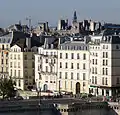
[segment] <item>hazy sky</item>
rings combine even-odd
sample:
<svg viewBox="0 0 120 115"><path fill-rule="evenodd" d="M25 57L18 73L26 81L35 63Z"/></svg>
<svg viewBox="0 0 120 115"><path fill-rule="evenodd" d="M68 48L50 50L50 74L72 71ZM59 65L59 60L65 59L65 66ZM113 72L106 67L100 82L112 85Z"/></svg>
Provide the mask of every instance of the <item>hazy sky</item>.
<svg viewBox="0 0 120 115"><path fill-rule="evenodd" d="M120 0L0 0L0 27L6 27L10 24L12 24L17 23L20 19L22 22L23 23L27 23L26 18L27 17L31 16L33 26L34 25L35 25L39 22L44 21L48 21L50 25L56 26L58 19L62 18L65 19L67 18L71 21L73 17L73 13L75 9L77 12L78 20L88 19L111 22L116 23L120 23L120 12L119 14L120 8Z"/></svg>

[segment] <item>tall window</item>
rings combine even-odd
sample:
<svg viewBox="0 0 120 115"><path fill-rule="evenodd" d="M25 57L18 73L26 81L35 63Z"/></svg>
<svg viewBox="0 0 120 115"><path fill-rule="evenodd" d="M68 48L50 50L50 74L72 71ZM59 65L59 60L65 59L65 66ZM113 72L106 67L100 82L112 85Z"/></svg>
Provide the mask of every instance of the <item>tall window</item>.
<svg viewBox="0 0 120 115"><path fill-rule="evenodd" d="M97 84L97 77L95 75L95 84Z"/></svg>
<svg viewBox="0 0 120 115"><path fill-rule="evenodd" d="M83 56L83 60L86 60L86 54L84 52Z"/></svg>
<svg viewBox="0 0 120 115"><path fill-rule="evenodd" d="M83 69L86 69L86 66L84 62L83 67Z"/></svg>
<svg viewBox="0 0 120 115"><path fill-rule="evenodd" d="M105 52L103 52L103 58L105 58Z"/></svg>
<svg viewBox="0 0 120 115"><path fill-rule="evenodd" d="M20 62L18 62L18 68L20 68Z"/></svg>
<svg viewBox="0 0 120 115"><path fill-rule="evenodd" d="M67 79L67 75L68 75L66 71L65 73L65 79Z"/></svg>
<svg viewBox="0 0 120 115"><path fill-rule="evenodd" d="M62 62L60 62L60 68L62 68Z"/></svg>
<svg viewBox="0 0 120 115"><path fill-rule="evenodd" d="M11 74L10 74L12 77L12 68L11 70Z"/></svg>
<svg viewBox="0 0 120 115"><path fill-rule="evenodd" d="M68 63L66 61L65 66L65 68L68 68Z"/></svg>
<svg viewBox="0 0 120 115"><path fill-rule="evenodd" d="M95 74L97 74L97 67L95 67Z"/></svg>
<svg viewBox="0 0 120 115"><path fill-rule="evenodd" d="M103 67L103 71L102 72L104 76L105 74L105 69Z"/></svg>
<svg viewBox="0 0 120 115"><path fill-rule="evenodd" d="M108 68L106 68L106 75L108 75Z"/></svg>
<svg viewBox="0 0 120 115"><path fill-rule="evenodd" d="M75 68L73 67L73 63L71 63L71 69Z"/></svg>
<svg viewBox="0 0 120 115"><path fill-rule="evenodd" d="M77 69L79 69L79 63L77 63Z"/></svg>
<svg viewBox="0 0 120 115"><path fill-rule="evenodd" d="M105 85L108 85L108 79L106 77Z"/></svg>
<svg viewBox="0 0 120 115"><path fill-rule="evenodd" d="M67 52L65 57L66 57L67 60L68 58L68 54Z"/></svg>
<svg viewBox="0 0 120 115"><path fill-rule="evenodd" d="M65 80L65 91L67 87L67 82Z"/></svg>
<svg viewBox="0 0 120 115"><path fill-rule="evenodd" d="M77 80L80 80L79 73L77 73Z"/></svg>
<svg viewBox="0 0 120 115"><path fill-rule="evenodd" d="M92 76L92 84L94 84L94 76Z"/></svg>
<svg viewBox="0 0 120 115"><path fill-rule="evenodd" d="M74 53L71 53L71 59L74 59Z"/></svg>
<svg viewBox="0 0 120 115"><path fill-rule="evenodd" d="M20 59L20 55L18 55L18 59Z"/></svg>
<svg viewBox="0 0 120 115"><path fill-rule="evenodd" d="M103 65L105 65L105 60L103 60Z"/></svg>
<svg viewBox="0 0 120 115"><path fill-rule="evenodd" d="M119 76L118 78L117 76L116 83L117 84L119 84L120 82Z"/></svg>
<svg viewBox="0 0 120 115"><path fill-rule="evenodd" d="M102 79L102 85L104 85L104 76Z"/></svg>
<svg viewBox="0 0 120 115"><path fill-rule="evenodd" d="M62 53L60 53L60 59L62 59Z"/></svg>
<svg viewBox="0 0 120 115"><path fill-rule="evenodd" d="M46 66L46 72L48 72L48 66Z"/></svg>
<svg viewBox="0 0 120 115"><path fill-rule="evenodd" d="M59 72L59 79L63 78L62 77L62 72Z"/></svg>
<svg viewBox="0 0 120 115"><path fill-rule="evenodd" d="M2 45L2 50L4 50L4 45Z"/></svg>
<svg viewBox="0 0 120 115"><path fill-rule="evenodd" d="M71 72L71 79L73 79L73 72Z"/></svg>
<svg viewBox="0 0 120 115"><path fill-rule="evenodd" d="M18 70L18 75L20 78L20 70Z"/></svg>
<svg viewBox="0 0 120 115"><path fill-rule="evenodd" d="M71 91L72 89L72 80L71 82Z"/></svg>
<svg viewBox="0 0 120 115"><path fill-rule="evenodd" d="M16 59L16 53L14 56L14 59Z"/></svg>
<svg viewBox="0 0 120 115"><path fill-rule="evenodd" d="M108 58L108 52L106 52L106 58Z"/></svg>
<svg viewBox="0 0 120 115"><path fill-rule="evenodd" d="M14 75L16 78L16 70L14 70Z"/></svg>
<svg viewBox="0 0 120 115"><path fill-rule="evenodd" d="M12 67L12 62L10 62L10 67Z"/></svg>
<svg viewBox="0 0 120 115"><path fill-rule="evenodd" d="M24 60L27 60L27 55L24 55Z"/></svg>
<svg viewBox="0 0 120 115"><path fill-rule="evenodd" d="M79 53L77 53L77 59L80 59Z"/></svg>
<svg viewBox="0 0 120 115"><path fill-rule="evenodd" d="M86 75L87 74L83 73L83 80L86 80Z"/></svg>

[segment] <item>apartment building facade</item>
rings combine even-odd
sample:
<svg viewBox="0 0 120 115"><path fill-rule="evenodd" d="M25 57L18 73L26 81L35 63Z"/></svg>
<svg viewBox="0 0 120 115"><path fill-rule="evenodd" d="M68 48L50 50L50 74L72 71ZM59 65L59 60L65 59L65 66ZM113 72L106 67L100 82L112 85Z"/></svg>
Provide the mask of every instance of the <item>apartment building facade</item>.
<svg viewBox="0 0 120 115"><path fill-rule="evenodd" d="M120 67L120 39L118 35L104 35L106 36L101 36L101 38L96 40L91 43L90 43L89 47L90 51L90 85L90 93L93 93L95 95L100 95L109 96L116 95L120 93L120 71L119 73Z"/></svg>
<svg viewBox="0 0 120 115"><path fill-rule="evenodd" d="M29 49L30 48L26 46L26 39L22 39L18 40L10 49L9 56L9 76L14 80L16 84L16 88L18 89L25 90L30 90L34 88L35 84L35 77L34 73L35 75L34 58L34 53L37 52L37 47L32 47Z"/></svg>
<svg viewBox="0 0 120 115"><path fill-rule="evenodd" d="M69 41L71 42L66 42L62 44L59 45L58 54L58 67L57 90L62 91L66 91L74 93L72 94L84 93L88 93L89 91L88 87L89 81L89 56L88 45L84 43L81 43L81 41Z"/></svg>
<svg viewBox="0 0 120 115"><path fill-rule="evenodd" d="M52 48L53 47L48 48L43 46L44 47L39 47L38 50L38 54L35 54L35 78L37 89L41 88L41 90L45 91L49 90L53 91L56 90L57 78L57 50Z"/></svg>

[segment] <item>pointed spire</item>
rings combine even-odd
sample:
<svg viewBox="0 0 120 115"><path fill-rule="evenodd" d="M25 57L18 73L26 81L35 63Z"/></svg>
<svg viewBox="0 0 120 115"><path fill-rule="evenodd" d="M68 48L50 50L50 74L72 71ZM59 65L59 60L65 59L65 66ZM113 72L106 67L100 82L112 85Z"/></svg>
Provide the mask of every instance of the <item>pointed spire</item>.
<svg viewBox="0 0 120 115"><path fill-rule="evenodd" d="M75 10L74 13L73 22L77 22L77 15Z"/></svg>

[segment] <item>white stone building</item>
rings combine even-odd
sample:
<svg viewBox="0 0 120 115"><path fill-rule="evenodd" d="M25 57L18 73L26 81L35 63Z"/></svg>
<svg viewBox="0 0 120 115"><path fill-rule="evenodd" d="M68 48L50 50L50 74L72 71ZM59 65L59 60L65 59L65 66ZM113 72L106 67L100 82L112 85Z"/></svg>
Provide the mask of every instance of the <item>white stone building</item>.
<svg viewBox="0 0 120 115"><path fill-rule="evenodd" d="M55 49L54 48L53 44L49 45L50 44L46 43L46 41L50 41L48 40L52 38L46 38L45 42L45 44L41 47L38 48L38 54L35 54L35 80L37 88L37 89L41 88L41 90L45 91L49 90L53 91L56 90L57 78L57 50Z"/></svg>
<svg viewBox="0 0 120 115"><path fill-rule="evenodd" d="M99 95L110 96L115 95L120 93L120 70L120 37L116 35L104 35L98 40L96 35L96 40L90 43L89 47L90 51L90 85L90 93L93 93L95 95Z"/></svg>
<svg viewBox="0 0 120 115"><path fill-rule="evenodd" d="M34 73L35 75L34 60L34 53L37 52L37 47L31 47L31 43L26 41L30 41L31 39L29 38L25 38L27 39L21 39L16 42L10 49L9 56L9 75L16 83L16 87L17 89L26 90L30 90L34 88L35 84L35 77Z"/></svg>
<svg viewBox="0 0 120 115"><path fill-rule="evenodd" d="M58 54L58 67L57 90L61 91L59 92L66 91L74 93L72 94L81 93L89 93L89 87L88 89L89 79L89 55L88 46L85 42L81 40L75 40L77 41L72 40L74 41L69 41L59 45Z"/></svg>

